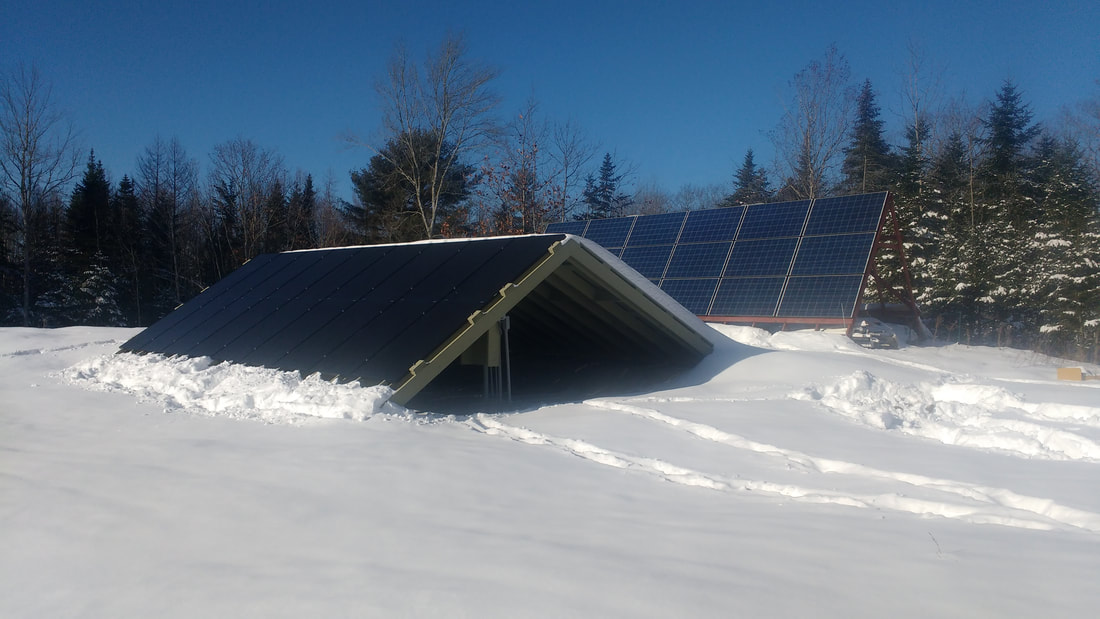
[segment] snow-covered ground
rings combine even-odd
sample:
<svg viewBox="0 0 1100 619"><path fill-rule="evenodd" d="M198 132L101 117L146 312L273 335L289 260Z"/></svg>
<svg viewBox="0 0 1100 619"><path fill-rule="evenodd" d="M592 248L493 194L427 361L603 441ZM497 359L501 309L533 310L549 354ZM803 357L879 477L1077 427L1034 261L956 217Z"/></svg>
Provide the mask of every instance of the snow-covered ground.
<svg viewBox="0 0 1100 619"><path fill-rule="evenodd" d="M0 611L2 617L732 617L1095 617L1100 598L1100 382L1055 382L1059 361L1020 351L958 346L868 352L833 332L776 333L721 326L716 352L692 372L649 393L617 396L514 412L457 417L410 411L385 403L387 392L204 361L112 354L133 329L0 329Z"/></svg>

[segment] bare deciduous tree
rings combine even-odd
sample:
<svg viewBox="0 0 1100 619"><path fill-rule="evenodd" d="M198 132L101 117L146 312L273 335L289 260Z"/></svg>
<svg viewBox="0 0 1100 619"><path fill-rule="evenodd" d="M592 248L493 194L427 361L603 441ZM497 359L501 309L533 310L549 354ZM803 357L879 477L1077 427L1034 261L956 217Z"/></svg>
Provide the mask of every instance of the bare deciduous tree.
<svg viewBox="0 0 1100 619"><path fill-rule="evenodd" d="M583 130L574 121L568 120L552 127L549 143L548 155L555 168L551 176L555 189L555 205L559 221L565 221L569 214L574 211L579 202L579 198L573 195L582 182L584 171L594 157L598 149L598 144L589 141Z"/></svg>
<svg viewBox="0 0 1100 619"><path fill-rule="evenodd" d="M907 47L908 53L906 65L902 71L902 90L901 94L904 107L903 113L904 123L914 131L913 141L921 147L920 158L927 158L926 145L931 137L924 134L928 129L932 110L940 96L942 68L931 66L924 48L914 41L910 40Z"/></svg>
<svg viewBox="0 0 1100 619"><path fill-rule="evenodd" d="M220 210L212 217L218 224L213 228L228 251L231 262L219 266L231 270L261 252L270 221L266 203L278 186L284 186L286 173L282 157L273 151L262 148L249 139L237 138L216 146L211 154L210 189L214 194L211 201Z"/></svg>
<svg viewBox="0 0 1100 619"><path fill-rule="evenodd" d="M771 134L776 153L778 178L784 179L785 186L780 191L788 197L803 199L820 197L825 191L843 148L851 121L854 96L850 83L850 70L847 60L832 44L827 49L823 59L813 61L794 76L790 83L790 100L784 106L784 114L778 126Z"/></svg>
<svg viewBox="0 0 1100 619"><path fill-rule="evenodd" d="M490 90L490 84L498 75L498 70L470 59L463 37L449 34L435 53L428 56L421 71L404 47L398 47L390 60L385 79L375 86L382 100L384 136L372 145L350 135L347 140L354 145L366 146L376 154L388 157L385 145L392 141L405 156L391 162L414 192L419 219L428 238L434 237L441 203L451 170L459 166L461 158L489 142L498 130L492 115L499 102L498 96ZM422 162L422 141L417 136L431 135L434 143L430 161Z"/></svg>
<svg viewBox="0 0 1100 619"><path fill-rule="evenodd" d="M50 86L44 80L36 67L22 67L0 78L0 190L8 195L19 211L22 229L23 279L23 324L29 327L31 262L34 241L30 225L36 205L58 191L75 176L79 160L74 133L52 101Z"/></svg>
<svg viewBox="0 0 1100 619"><path fill-rule="evenodd" d="M1067 134L1073 137L1080 147L1086 161L1090 168L1094 182L1100 185L1100 92L1091 98L1081 102L1074 107L1065 109L1062 115L1062 122ZM1100 88L1100 80L1096 80L1096 85Z"/></svg>
<svg viewBox="0 0 1100 619"><path fill-rule="evenodd" d="M171 282L172 301L175 305L181 303L185 297L182 289L185 277L183 272L184 246L188 238L195 207L198 200L198 162L187 155L177 137L167 142L157 136L138 160L138 191L149 226L154 246L152 252L154 273L161 280Z"/></svg>
<svg viewBox="0 0 1100 619"><path fill-rule="evenodd" d="M678 211L698 210L709 209L718 207L726 196L726 189L720 184L697 185L691 184L683 184L671 200L671 210Z"/></svg>

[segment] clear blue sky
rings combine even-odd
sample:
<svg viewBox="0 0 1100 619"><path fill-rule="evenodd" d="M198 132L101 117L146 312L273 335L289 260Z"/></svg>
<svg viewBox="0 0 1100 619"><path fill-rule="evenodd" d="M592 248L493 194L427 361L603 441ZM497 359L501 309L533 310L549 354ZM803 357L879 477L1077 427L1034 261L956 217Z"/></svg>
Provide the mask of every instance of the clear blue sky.
<svg viewBox="0 0 1100 619"><path fill-rule="evenodd" d="M135 172L135 159L156 136L177 137L205 171L212 146L239 136L280 152L290 170L303 169L319 180L332 173L340 196L350 195L349 170L365 166L368 152L347 149L338 137L348 131L370 136L380 127L373 86L398 40L419 54L435 47L447 31L464 32L473 56L500 68L501 115L513 114L533 94L546 118L576 120L602 148L636 167L635 182L655 182L673 192L684 184L728 183L747 148L755 148L759 162L768 163L773 153L766 133L777 124L788 79L833 43L848 57L854 82L871 78L893 139L900 134L901 82L910 39L924 48L932 64L942 68L942 91L977 102L992 98L1005 78L1014 79L1040 121L1054 119L1061 107L1100 93L1100 2L969 1L895 2L691 2L513 1L207 2L0 0L0 67L8 69L20 62L35 63L54 86L54 97L115 180Z"/></svg>

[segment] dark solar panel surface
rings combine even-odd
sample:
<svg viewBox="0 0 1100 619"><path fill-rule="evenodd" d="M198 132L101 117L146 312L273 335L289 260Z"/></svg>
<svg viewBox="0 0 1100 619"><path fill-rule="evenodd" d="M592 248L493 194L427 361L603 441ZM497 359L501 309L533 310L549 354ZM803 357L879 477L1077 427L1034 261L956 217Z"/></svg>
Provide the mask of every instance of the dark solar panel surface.
<svg viewBox="0 0 1100 619"><path fill-rule="evenodd" d="M710 311L712 315L721 316L773 316L777 308L785 279L784 277L762 277L758 278L722 278L713 305Z"/></svg>
<svg viewBox="0 0 1100 619"><path fill-rule="evenodd" d="M583 235L608 249L658 285L690 310L705 316L851 317L885 205L887 193L861 195L640 216L551 224L546 231Z"/></svg>
<svg viewBox="0 0 1100 619"><path fill-rule="evenodd" d="M865 270L875 236L874 232L868 233L806 237L801 240L791 273L793 275L862 274Z"/></svg>
<svg viewBox="0 0 1100 619"><path fill-rule="evenodd" d="M621 256L622 260L644 276L651 279L659 279L663 276L673 249L673 245L659 245L655 246L627 247Z"/></svg>
<svg viewBox="0 0 1100 619"><path fill-rule="evenodd" d="M681 243L707 242L729 240L736 238L738 228L740 225L744 207L733 207L689 212L683 231L679 239Z"/></svg>
<svg viewBox="0 0 1100 619"><path fill-rule="evenodd" d="M698 315L706 315L718 283L718 278L710 278L706 279L664 279L660 285L661 289L675 299L688 310Z"/></svg>
<svg viewBox="0 0 1100 619"><path fill-rule="evenodd" d="M813 235L864 232L877 232L882 209L885 199L885 193L876 193L851 196L817 199L813 204L813 209L808 220L805 235Z"/></svg>
<svg viewBox="0 0 1100 619"><path fill-rule="evenodd" d="M751 240L737 241L734 245L732 253L724 275L744 277L753 276L784 276L788 274L798 241L798 238L785 238L781 239Z"/></svg>
<svg viewBox="0 0 1100 619"><path fill-rule="evenodd" d="M796 202L753 205L746 207L746 212L737 239L749 239L787 237L796 237L801 235L806 216L810 205L810 201L800 201Z"/></svg>
<svg viewBox="0 0 1100 619"><path fill-rule="evenodd" d="M731 242L719 243L681 244L676 246L665 276L671 278L696 277L717 277L721 275L729 253Z"/></svg>
<svg viewBox="0 0 1100 619"><path fill-rule="evenodd" d="M846 275L842 276L789 277L777 315L781 317L798 317L802 318L817 317L847 318L852 316L863 275Z"/></svg>
<svg viewBox="0 0 1100 619"><path fill-rule="evenodd" d="M653 245L672 244L676 242L685 218L686 212L679 212L637 217L627 243L631 247Z"/></svg>
<svg viewBox="0 0 1100 619"><path fill-rule="evenodd" d="M570 234L578 236L583 236L589 222L588 220L581 220L579 221L556 222L548 225L545 231L547 233L551 233Z"/></svg>
<svg viewBox="0 0 1100 619"><path fill-rule="evenodd" d="M378 246L287 253L258 257L120 347L124 350L202 356L309 373L316 370L346 379L399 380L417 360L425 358L459 328L471 313L486 306L504 285L513 281L536 262L562 235L546 235L457 242Z"/></svg>
<svg viewBox="0 0 1100 619"><path fill-rule="evenodd" d="M606 248L621 248L624 244L636 217L623 217L621 218L591 220L584 236Z"/></svg>

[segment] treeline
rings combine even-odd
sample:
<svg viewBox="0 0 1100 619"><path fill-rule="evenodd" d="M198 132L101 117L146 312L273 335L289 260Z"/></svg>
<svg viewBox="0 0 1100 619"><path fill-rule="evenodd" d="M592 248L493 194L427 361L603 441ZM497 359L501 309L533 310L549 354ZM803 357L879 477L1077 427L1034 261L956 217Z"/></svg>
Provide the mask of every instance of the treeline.
<svg viewBox="0 0 1100 619"><path fill-rule="evenodd" d="M775 144L791 161L781 185L773 191L767 174L755 164L750 150L735 177L735 193L722 204L736 204L882 191L892 191L898 213L915 296L930 329L943 340L1025 347L1071 358L1097 360L1100 355L1100 172L1097 155L1100 144L1100 105L1082 105L1079 116L1069 112L1059 129L1034 123L1031 110L1014 83L1006 81L988 104L976 110L927 110L914 105L913 121L907 124L903 144L889 144L872 85L866 80L852 98L851 122L840 124L835 158L813 159L824 138L806 133L787 151ZM886 251L877 266L886 278L899 277L897 254ZM835 165L837 174L827 173Z"/></svg>
<svg viewBox="0 0 1100 619"><path fill-rule="evenodd" d="M345 229L339 222L331 187L318 191L310 174L288 174L278 156L242 138L215 147L207 182L200 182L198 162L186 153L179 141L156 138L137 159L137 173L114 182L92 151L68 196L57 191L35 195L30 207L17 214L7 200L2 206L0 277L3 324L39 326L95 325L120 326L149 324L258 254L346 243Z"/></svg>
<svg viewBox="0 0 1100 619"><path fill-rule="evenodd" d="M320 188L309 173L288 171L278 153L241 138L214 147L204 174L178 140L155 139L138 157L134 173L115 180L93 154L78 156L60 116L54 113L42 78L33 70L13 74L3 81L0 168L0 322L9 325L145 325L153 321L259 253L360 243L399 242L432 238L539 232L549 221L725 206L890 190L899 212L916 295L931 329L951 340L1032 347L1064 356L1096 358L1100 337L1100 155L1100 98L1068 109L1062 118L1038 124L1017 86L1009 81L984 104L973 106L935 96L916 61L905 79L905 120L901 140L890 141L871 82L853 84L847 62L834 47L793 77L785 110L770 135L776 158L763 166L748 149L730 181L670 193L658 186L633 184L630 163L597 146L575 123L546 121L533 100L501 124L492 87L497 71L468 57L461 38L449 38L420 64L399 49L376 88L383 109L381 143L347 137L350 144L364 147L366 166L350 173L352 200L339 200L331 178Z"/></svg>

